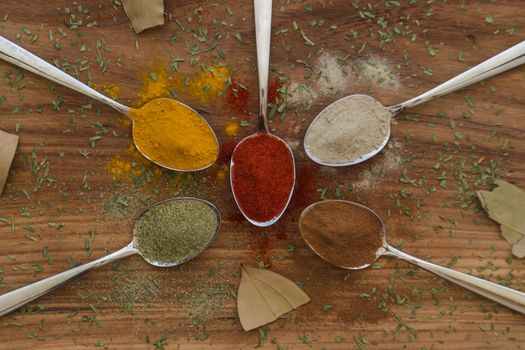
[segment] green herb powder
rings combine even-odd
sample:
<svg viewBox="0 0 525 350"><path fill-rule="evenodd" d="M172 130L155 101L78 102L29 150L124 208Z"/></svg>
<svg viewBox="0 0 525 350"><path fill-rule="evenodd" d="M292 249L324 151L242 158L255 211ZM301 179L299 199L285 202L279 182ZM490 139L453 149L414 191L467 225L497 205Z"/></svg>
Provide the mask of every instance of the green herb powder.
<svg viewBox="0 0 525 350"><path fill-rule="evenodd" d="M184 261L195 256L208 245L214 234L219 223L219 218L217 212L205 202L193 199L181 199L167 202L153 207L141 216L135 227L135 233L136 247L144 258L164 263L172 263Z"/></svg>

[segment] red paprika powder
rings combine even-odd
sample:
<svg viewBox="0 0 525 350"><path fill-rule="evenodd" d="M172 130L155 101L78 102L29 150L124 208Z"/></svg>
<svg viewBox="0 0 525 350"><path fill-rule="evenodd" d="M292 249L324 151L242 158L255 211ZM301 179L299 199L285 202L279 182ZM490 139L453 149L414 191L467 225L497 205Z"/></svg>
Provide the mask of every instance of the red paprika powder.
<svg viewBox="0 0 525 350"><path fill-rule="evenodd" d="M234 79L232 79L231 83L226 92L225 97L226 102L228 106L233 112L239 113L244 113L248 110L249 94L249 90Z"/></svg>
<svg viewBox="0 0 525 350"><path fill-rule="evenodd" d="M280 97L279 90L282 88L283 84L277 80L274 81L269 83L268 90L268 101L271 103L279 103L278 97L279 98Z"/></svg>
<svg viewBox="0 0 525 350"><path fill-rule="evenodd" d="M256 133L239 144L233 153L231 171L231 183L234 196L242 212L251 220L262 223L275 219L286 207L294 187L295 177L293 156L286 144L274 136L263 133Z"/></svg>

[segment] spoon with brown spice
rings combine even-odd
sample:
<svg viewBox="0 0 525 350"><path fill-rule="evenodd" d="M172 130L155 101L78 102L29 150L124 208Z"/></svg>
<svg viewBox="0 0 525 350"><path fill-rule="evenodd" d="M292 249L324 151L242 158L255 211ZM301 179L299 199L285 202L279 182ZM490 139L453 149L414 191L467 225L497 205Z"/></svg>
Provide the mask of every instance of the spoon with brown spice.
<svg viewBox="0 0 525 350"><path fill-rule="evenodd" d="M12 42L0 36L0 58L15 65L82 94L109 106L126 116L132 123L132 133L133 141L138 151L147 159L160 166L170 170L188 172L203 170L211 166L218 157L219 146L217 138L212 128L198 112L186 105L173 99L163 98L153 99L139 108L130 108L104 95L61 70ZM195 148L196 141L207 146L205 151ZM166 130L170 130L169 134Z"/></svg>
<svg viewBox="0 0 525 350"><path fill-rule="evenodd" d="M180 197L160 202L147 209L137 218L133 231L133 241L125 247L113 253L88 263L70 269L58 274L7 293L0 296L0 317L43 295L48 293L77 278L95 269L132 255L138 254L148 263L157 267L174 267L192 260L210 245L220 228L220 214L216 207L209 202L201 199L186 197Z"/></svg>
<svg viewBox="0 0 525 350"><path fill-rule="evenodd" d="M393 247L387 243L384 225L380 217L370 209L364 206L353 202L338 200L328 200L315 203L306 208L301 215L299 223L300 232L303 238L313 251L327 262L346 269L355 270L366 268L376 261L381 256L396 257L442 277L487 298L506 306L525 315L525 293L482 279L425 261L407 254Z"/></svg>

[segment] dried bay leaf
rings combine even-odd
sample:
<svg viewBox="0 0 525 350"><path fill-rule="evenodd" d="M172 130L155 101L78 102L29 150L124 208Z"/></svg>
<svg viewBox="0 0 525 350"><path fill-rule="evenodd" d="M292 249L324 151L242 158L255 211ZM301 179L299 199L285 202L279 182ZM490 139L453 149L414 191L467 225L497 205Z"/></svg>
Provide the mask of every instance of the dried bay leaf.
<svg viewBox="0 0 525 350"><path fill-rule="evenodd" d="M8 176L10 167L15 154L18 143L19 137L15 135L4 132L0 130L0 196Z"/></svg>
<svg viewBox="0 0 525 350"><path fill-rule="evenodd" d="M311 300L305 292L290 280L272 271L241 265L242 274L237 297L237 305L240 322L244 330L248 331L264 325L274 321L282 315L307 303Z"/></svg>
<svg viewBox="0 0 525 350"><path fill-rule="evenodd" d="M491 219L495 220L497 222L523 234L525 234L525 222L524 218L525 214L525 192L519 188L503 180L498 179L496 182L497 187L491 191L477 191L476 193L483 207Z"/></svg>
<svg viewBox="0 0 525 350"><path fill-rule="evenodd" d="M123 6L126 14L131 21L135 32L139 33L146 29L164 24L164 0L122 0Z"/></svg>
<svg viewBox="0 0 525 350"><path fill-rule="evenodd" d="M509 227L504 225L500 225L500 231L502 236L510 245L514 245L515 244L520 240L524 238L525 238L525 235L521 234L520 232L516 231Z"/></svg>
<svg viewBox="0 0 525 350"><path fill-rule="evenodd" d="M522 239L513 245L512 250L513 255L514 255L519 258L524 258L525 256L525 238Z"/></svg>
<svg viewBox="0 0 525 350"><path fill-rule="evenodd" d="M512 247L512 252L517 258L525 258L525 191L499 178L496 182L497 187L490 191L477 191L476 193L482 205L489 217L500 224L500 231L502 236Z"/></svg>

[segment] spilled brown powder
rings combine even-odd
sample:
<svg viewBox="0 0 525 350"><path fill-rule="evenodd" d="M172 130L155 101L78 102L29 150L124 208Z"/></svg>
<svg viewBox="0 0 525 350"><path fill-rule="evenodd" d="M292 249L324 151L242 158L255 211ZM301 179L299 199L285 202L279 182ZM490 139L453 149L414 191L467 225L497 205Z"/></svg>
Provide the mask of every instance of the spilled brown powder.
<svg viewBox="0 0 525 350"><path fill-rule="evenodd" d="M383 242L383 227L379 218L366 208L355 203L336 200L327 200L313 205L304 210L300 217L299 226L301 235L306 242L317 254L330 263L344 268L358 268L373 263L376 258L376 252Z"/></svg>

